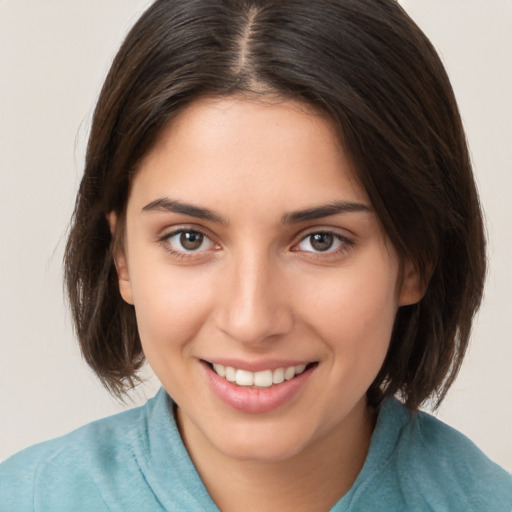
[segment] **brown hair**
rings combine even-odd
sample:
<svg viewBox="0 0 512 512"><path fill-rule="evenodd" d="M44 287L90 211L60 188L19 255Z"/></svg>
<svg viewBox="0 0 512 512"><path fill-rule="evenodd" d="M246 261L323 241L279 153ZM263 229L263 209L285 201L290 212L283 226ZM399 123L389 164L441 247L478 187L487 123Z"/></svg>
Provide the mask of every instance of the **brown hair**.
<svg viewBox="0 0 512 512"><path fill-rule="evenodd" d="M481 213L460 117L449 79L431 43L395 0L157 0L142 16L125 39L108 74L94 114L83 179L80 187L65 255L65 277L76 329L85 359L109 390L119 396L137 381L136 373L144 361L133 308L120 297L112 253L113 241L105 215L115 211L123 219L131 176L173 116L201 95L272 94L305 102L331 117L340 129L340 137L391 241L402 259L413 262L428 288L420 303L399 308L387 357L380 372L368 391L369 403L376 405L386 396L399 394L410 408L416 408L433 394L439 403L456 376L467 347L473 316L480 303L485 273L485 243Z"/></svg>

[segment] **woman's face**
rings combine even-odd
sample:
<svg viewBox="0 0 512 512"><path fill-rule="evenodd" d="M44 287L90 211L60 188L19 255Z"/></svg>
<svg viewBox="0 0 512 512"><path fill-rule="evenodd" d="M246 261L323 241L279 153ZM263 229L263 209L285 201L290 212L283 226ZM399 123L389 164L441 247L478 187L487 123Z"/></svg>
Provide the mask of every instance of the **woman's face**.
<svg viewBox="0 0 512 512"><path fill-rule="evenodd" d="M186 441L207 444L212 450L240 459L281 460L340 435L355 433L366 410L365 392L377 374L386 355L397 307L419 300L414 272L406 267L399 283L399 262L362 187L357 183L349 160L330 121L294 101L260 102L233 97L198 101L176 116L143 162L134 179L127 206L125 246L115 255L122 298L134 305L145 355L157 376L178 405L179 423Z"/></svg>

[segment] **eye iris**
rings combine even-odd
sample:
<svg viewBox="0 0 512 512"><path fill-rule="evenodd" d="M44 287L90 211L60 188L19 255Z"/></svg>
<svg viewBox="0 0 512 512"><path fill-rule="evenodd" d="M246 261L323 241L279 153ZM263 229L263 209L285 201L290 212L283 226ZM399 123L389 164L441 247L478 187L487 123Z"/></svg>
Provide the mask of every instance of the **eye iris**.
<svg viewBox="0 0 512 512"><path fill-rule="evenodd" d="M315 250L320 251L325 251L331 248L334 242L334 238L332 234L326 233L318 233L311 236L311 242L310 240L311 245Z"/></svg>
<svg viewBox="0 0 512 512"><path fill-rule="evenodd" d="M189 250L195 250L201 247L204 237L201 233L191 231L189 232L182 232L180 236L180 243L184 249Z"/></svg>

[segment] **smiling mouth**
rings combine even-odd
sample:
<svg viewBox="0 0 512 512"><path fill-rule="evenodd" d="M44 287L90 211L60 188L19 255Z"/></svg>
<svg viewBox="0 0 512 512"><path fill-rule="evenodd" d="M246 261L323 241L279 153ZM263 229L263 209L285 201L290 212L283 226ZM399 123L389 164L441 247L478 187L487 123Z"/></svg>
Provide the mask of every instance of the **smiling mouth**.
<svg viewBox="0 0 512 512"><path fill-rule="evenodd" d="M319 363L315 362L294 366L277 368L273 370L269 369L256 372L249 371L219 364L204 361L216 374L227 381L242 387L246 387L258 389L266 389L292 379L316 366Z"/></svg>

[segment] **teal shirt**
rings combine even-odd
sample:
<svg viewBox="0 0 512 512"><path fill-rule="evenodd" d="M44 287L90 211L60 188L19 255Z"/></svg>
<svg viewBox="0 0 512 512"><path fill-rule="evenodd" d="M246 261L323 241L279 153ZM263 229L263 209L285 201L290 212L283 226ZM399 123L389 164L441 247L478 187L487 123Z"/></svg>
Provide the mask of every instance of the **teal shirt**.
<svg viewBox="0 0 512 512"><path fill-rule="evenodd" d="M218 511L202 482L181 440L172 412L172 403L163 389L143 406L87 425L63 437L31 447L13 456L0 465L0 512L136 512L171 511L175 512ZM364 467L349 492L332 508L332 512L360 511L365 512L408 511L512 512L512 477L489 459L461 434L425 413L412 414L397 401L391 399L383 403Z"/></svg>

